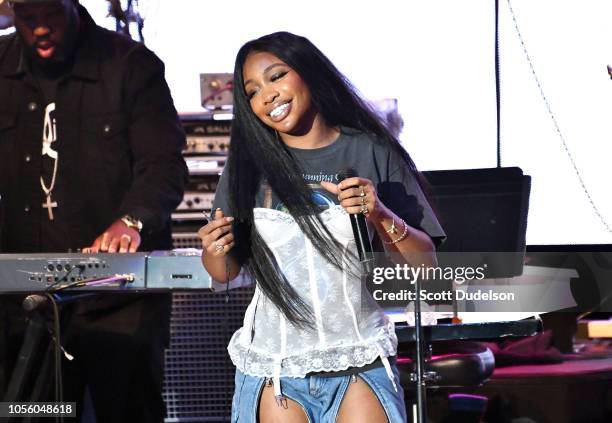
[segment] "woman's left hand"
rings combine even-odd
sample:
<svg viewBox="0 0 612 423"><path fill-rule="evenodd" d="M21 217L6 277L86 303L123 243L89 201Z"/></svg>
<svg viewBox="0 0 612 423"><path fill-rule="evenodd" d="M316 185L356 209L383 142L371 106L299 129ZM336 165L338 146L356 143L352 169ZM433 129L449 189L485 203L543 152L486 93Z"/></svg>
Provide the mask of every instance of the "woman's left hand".
<svg viewBox="0 0 612 423"><path fill-rule="evenodd" d="M344 180L337 185L329 182L321 182L321 186L331 193L337 195L341 206L350 214L356 214L361 213L369 220L376 220L385 207L379 199L374 184L369 179L358 177L352 177Z"/></svg>

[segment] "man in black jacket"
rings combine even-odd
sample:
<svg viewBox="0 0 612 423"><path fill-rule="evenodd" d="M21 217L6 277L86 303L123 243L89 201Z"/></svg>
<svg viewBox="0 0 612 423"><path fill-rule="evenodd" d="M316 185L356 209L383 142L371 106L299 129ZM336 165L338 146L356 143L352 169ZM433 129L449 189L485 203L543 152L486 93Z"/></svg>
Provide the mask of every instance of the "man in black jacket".
<svg viewBox="0 0 612 423"><path fill-rule="evenodd" d="M185 140L164 75L164 64L146 47L123 36L98 27L77 0L11 0L17 33L0 38L0 197L0 251L13 253L82 251L89 252L129 252L171 248L170 213L181 200L187 172L181 152ZM72 310L65 347L76 359L65 364L66 395L80 399L84 385L88 384L99 422L144 421L161 421L163 414L161 391L164 345L167 341L170 300L166 294L142 297L99 297L78 303ZM14 332L6 331L0 335L6 342Z"/></svg>

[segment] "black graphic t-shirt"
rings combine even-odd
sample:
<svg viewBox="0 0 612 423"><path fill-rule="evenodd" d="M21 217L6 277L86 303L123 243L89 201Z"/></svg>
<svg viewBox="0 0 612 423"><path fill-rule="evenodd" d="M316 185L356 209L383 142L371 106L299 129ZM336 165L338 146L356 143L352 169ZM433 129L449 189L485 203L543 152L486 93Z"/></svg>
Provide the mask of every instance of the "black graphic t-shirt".
<svg viewBox="0 0 612 423"><path fill-rule="evenodd" d="M313 200L323 208L338 203L337 196L320 187L320 181L339 183L338 174L343 170L350 167L361 177L369 179L374 183L379 197L386 206L410 225L426 232L437 245L444 239L445 233L439 224L416 179L401 157L387 145L370 135L343 127L340 135L332 144L316 149L307 149L289 148L303 170L304 181L313 189ZM212 209L221 208L226 216L230 216L228 184L226 172L220 178ZM256 199L256 207L267 207L285 211L284 205L263 185Z"/></svg>

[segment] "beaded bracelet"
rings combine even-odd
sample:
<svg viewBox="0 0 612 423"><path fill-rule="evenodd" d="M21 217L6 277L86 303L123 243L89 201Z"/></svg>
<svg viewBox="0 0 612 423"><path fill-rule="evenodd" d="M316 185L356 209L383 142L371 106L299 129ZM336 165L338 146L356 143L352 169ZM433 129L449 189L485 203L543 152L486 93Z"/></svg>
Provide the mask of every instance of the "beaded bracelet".
<svg viewBox="0 0 612 423"><path fill-rule="evenodd" d="M404 220L400 221L402 222L404 229L402 235L398 238L394 240L387 242L388 241L383 241L384 243L388 245L393 244L400 242L405 239L408 234L408 226ZM392 226L394 227L394 220Z"/></svg>

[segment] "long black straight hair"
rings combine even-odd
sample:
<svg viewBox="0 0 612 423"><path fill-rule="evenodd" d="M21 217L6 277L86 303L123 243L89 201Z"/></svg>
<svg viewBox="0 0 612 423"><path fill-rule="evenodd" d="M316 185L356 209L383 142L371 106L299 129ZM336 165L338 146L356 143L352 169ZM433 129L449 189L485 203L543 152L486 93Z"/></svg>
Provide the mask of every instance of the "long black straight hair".
<svg viewBox="0 0 612 423"><path fill-rule="evenodd" d="M323 257L337 268L342 268L341 248L319 218L319 210L311 198L311 191L304 182L301 170L286 146L278 137L274 130L264 124L253 112L244 88L243 67L249 54L257 52L271 53L298 73L309 89L312 101L327 126L352 128L370 134L379 142L387 144L404 160L411 171L420 180L415 166L409 155L363 99L348 80L317 47L306 38L287 32L276 32L248 42L240 48L235 61L233 88L234 117L227 166L229 173L229 205L235 221L233 230L236 242L236 257L256 281L260 289L281 311L289 321L299 326L312 327L312 311L287 281L277 264L272 253L255 227L253 210L256 196L264 180L284 204L300 228Z"/></svg>

